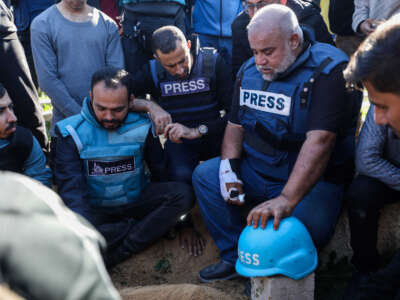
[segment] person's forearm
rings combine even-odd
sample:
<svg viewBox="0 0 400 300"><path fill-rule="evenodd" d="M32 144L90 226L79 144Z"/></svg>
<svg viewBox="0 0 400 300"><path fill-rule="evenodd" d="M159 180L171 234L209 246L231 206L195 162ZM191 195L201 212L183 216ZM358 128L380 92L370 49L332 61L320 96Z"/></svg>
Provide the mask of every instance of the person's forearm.
<svg viewBox="0 0 400 300"><path fill-rule="evenodd" d="M223 138L222 148L221 159L232 159L241 157L242 150L242 146L244 131L241 125L236 124L228 122L225 131L224 140Z"/></svg>
<svg viewBox="0 0 400 300"><path fill-rule="evenodd" d="M366 0L356 0L354 1L355 7L352 19L352 25L353 31L357 33L358 28L361 23L365 20L369 18L369 9L368 4L364 1Z"/></svg>
<svg viewBox="0 0 400 300"><path fill-rule="evenodd" d="M152 108L157 104L152 101L147 100L145 99L135 98L130 106L130 110L132 111L139 112L145 112L150 113Z"/></svg>
<svg viewBox="0 0 400 300"><path fill-rule="evenodd" d="M281 194L291 202L293 206L297 205L301 200L310 190L319 179L325 170L327 165L336 140L336 134L330 132L319 130L314 130L307 133L307 137L300 151L300 152L290 176Z"/></svg>

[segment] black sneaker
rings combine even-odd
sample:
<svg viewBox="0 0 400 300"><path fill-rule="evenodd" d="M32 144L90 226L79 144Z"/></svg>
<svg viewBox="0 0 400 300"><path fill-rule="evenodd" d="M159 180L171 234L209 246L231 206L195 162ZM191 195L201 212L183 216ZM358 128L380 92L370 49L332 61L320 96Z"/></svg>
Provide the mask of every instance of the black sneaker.
<svg viewBox="0 0 400 300"><path fill-rule="evenodd" d="M219 280L228 280L239 276L236 272L234 265L231 264L227 262L221 260L221 261L215 264L209 266L201 270L198 274L199 278L201 282L207 283Z"/></svg>

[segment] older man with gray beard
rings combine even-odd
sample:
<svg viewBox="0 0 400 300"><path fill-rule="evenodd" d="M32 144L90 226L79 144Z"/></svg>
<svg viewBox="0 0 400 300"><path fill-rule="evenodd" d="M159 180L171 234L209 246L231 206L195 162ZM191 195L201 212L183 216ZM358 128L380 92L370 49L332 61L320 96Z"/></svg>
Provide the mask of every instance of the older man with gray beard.
<svg viewBox="0 0 400 300"><path fill-rule="evenodd" d="M197 167L193 175L193 184L203 218L220 251L221 261L205 268L199 273L200 279L205 282L236 277L234 266L237 257L237 241L246 222L243 217L243 212L247 214L247 225L265 228L267 219L274 218L274 228L277 229L282 218L293 215L305 224L318 248L324 246L332 235L340 211L345 183L352 177L355 128L362 94L347 92L342 72L349 58L341 51L329 45L313 41L306 31L301 30L295 15L291 9L282 5L274 4L265 7L258 11L248 26L248 36L254 57L244 64L238 74L233 102L232 115L225 131L221 157L204 162ZM248 264L253 261L242 261Z"/></svg>

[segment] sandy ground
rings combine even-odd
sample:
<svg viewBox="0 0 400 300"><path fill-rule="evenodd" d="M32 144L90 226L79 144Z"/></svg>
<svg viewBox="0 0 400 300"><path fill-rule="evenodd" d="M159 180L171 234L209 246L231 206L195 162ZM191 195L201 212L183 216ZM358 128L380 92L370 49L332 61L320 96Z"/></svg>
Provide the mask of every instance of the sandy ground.
<svg viewBox="0 0 400 300"><path fill-rule="evenodd" d="M201 219L198 210L194 210L193 217L196 227L201 233L206 240L206 246L205 251L202 256L196 257L190 256L185 249L180 248L178 236L172 240L162 239L158 242L143 252L132 257L127 261L114 268L111 274L113 282L122 295L124 299L152 299L145 297L143 293L148 293L149 285L154 295L154 299L177 299L181 300L190 299L197 299L197 297L184 297L194 291L195 294L208 295L198 299L221 299L244 300L249 298L244 295L244 290L246 279L242 278L206 284L200 283L197 276L198 271L205 267L219 261L218 250ZM166 296L171 289L163 289L164 297L160 298L157 296L160 291L160 285L166 284L192 284L183 286L174 286L173 290L179 290L183 292L183 296L174 296L170 298ZM128 296L139 287L147 287L147 288L133 297Z"/></svg>

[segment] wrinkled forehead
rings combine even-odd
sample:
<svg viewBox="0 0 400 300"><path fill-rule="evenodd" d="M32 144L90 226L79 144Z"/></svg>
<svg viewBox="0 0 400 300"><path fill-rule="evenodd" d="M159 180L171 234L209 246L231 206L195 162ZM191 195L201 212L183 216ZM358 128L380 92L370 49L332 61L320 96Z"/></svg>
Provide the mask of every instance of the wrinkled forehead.
<svg viewBox="0 0 400 300"><path fill-rule="evenodd" d="M274 26L267 29L263 30L260 28L255 28L251 31L248 34L248 36L251 48L263 48L280 45L285 39L286 41L285 34L276 26Z"/></svg>
<svg viewBox="0 0 400 300"><path fill-rule="evenodd" d="M157 55L159 58L162 64L169 66L171 66L175 65L180 62L185 58L189 51L188 47L184 43L180 41L176 41L176 49L168 53L164 53L159 50L157 50Z"/></svg>

